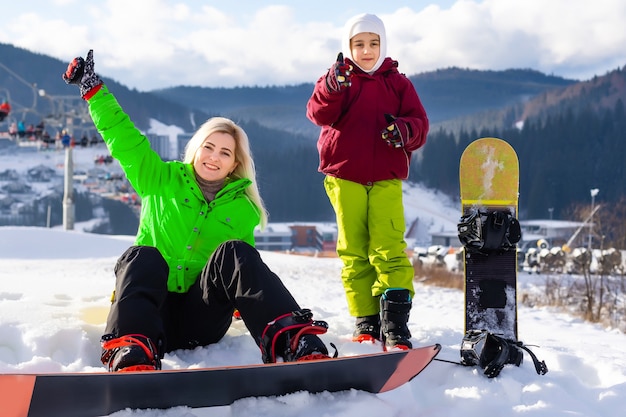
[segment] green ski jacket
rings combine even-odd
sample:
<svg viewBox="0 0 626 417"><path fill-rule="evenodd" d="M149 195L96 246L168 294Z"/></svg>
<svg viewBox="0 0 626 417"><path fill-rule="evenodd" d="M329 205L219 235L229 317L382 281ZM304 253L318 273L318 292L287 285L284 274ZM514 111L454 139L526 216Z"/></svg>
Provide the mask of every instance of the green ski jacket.
<svg viewBox="0 0 626 417"><path fill-rule="evenodd" d="M252 182L248 179L226 180L224 187L211 202L207 203L196 181L193 166L179 161L163 161L157 153L151 149L148 139L138 130L107 87L103 86L88 102L91 116L95 125L105 142L113 158L118 160L127 178L141 198L141 210L139 227L134 245L152 246L158 249L169 266L168 291L173 292L187 292L196 280L217 246L228 240L242 240L254 246L254 228L260 223L260 210L249 200L244 191Z"/></svg>

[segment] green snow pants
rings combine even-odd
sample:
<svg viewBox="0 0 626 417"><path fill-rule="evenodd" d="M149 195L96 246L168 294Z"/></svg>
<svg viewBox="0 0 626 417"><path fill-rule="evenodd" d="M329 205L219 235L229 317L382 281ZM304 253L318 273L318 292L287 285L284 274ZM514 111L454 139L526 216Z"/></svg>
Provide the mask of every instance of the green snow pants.
<svg viewBox="0 0 626 417"><path fill-rule="evenodd" d="M355 317L379 314L379 296L390 288L398 288L409 289L412 298L414 293L413 281L414 271L411 263L405 251L407 245L404 239L405 225L402 191L402 181L395 179L376 182L368 186L326 175L324 185L331 204L335 210L338 231L337 242L337 253L343 264L341 275L350 314Z"/></svg>

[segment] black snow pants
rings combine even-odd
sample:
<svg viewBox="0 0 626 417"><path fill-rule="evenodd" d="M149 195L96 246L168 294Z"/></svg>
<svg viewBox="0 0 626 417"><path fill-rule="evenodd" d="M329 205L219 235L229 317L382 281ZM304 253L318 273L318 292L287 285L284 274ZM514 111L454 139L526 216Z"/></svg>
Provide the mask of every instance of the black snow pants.
<svg viewBox="0 0 626 417"><path fill-rule="evenodd" d="M244 241L226 241L217 248L193 286L185 293L175 293L167 291L168 266L157 248L146 246L131 246L118 260L115 267L116 280L115 295L107 321L105 334L112 334L116 337L131 334L141 334L150 338L158 346L160 355L179 349L189 349L218 342L228 330L235 309L239 310L242 319L256 343L260 345L262 333L269 322L284 314L300 309L297 303L276 274L272 272L262 260L258 251Z"/></svg>

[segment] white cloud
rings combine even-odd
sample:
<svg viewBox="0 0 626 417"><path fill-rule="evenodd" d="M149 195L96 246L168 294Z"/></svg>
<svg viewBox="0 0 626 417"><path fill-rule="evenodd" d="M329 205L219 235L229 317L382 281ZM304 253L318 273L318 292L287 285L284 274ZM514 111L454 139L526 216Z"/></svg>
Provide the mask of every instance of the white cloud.
<svg viewBox="0 0 626 417"><path fill-rule="evenodd" d="M109 0L98 3L59 0L51 7L46 4L36 7L5 5L0 20L0 41L66 60L93 48L96 56L96 69L103 75L140 90L181 85L225 86L248 85L281 85L315 81L332 63L339 48L343 21L360 10L330 1L320 0L315 7L284 2L268 5L245 1L230 4L187 1L147 0ZM626 64L625 40L626 3L621 0L597 0L592 4L584 0L458 0L424 6L429 1L391 2L376 6L376 11L386 24L389 43L388 54L400 62L400 70L412 74L453 66L481 69L530 68L571 78L587 79Z"/></svg>
<svg viewBox="0 0 626 417"><path fill-rule="evenodd" d="M390 33L389 54L398 58L402 67L414 69L411 73L451 66L467 67L481 69L499 69L528 67L569 77L584 78L626 63L626 54L623 49L626 33L622 28L626 14L626 3L618 0L600 0L591 5L588 1L576 0L569 1L559 0L544 1L486 0L481 2L460 0L447 10L433 5L420 11L405 8L383 18L396 23L387 26Z"/></svg>

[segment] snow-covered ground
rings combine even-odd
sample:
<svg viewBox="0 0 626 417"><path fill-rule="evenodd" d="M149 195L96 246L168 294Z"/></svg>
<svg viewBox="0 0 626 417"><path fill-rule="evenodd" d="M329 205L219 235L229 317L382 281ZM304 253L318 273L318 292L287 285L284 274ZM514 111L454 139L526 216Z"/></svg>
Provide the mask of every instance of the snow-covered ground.
<svg viewBox="0 0 626 417"><path fill-rule="evenodd" d="M391 392L377 395L357 391L318 394L298 393L277 397L243 399L228 407L193 409L182 407L166 410L120 411L112 417L296 416L301 417L425 416L432 417L455 416L475 417L494 416L555 417L559 416L622 417L626 403L626 336L545 308L523 307L519 308L519 339L530 345L539 358L546 361L549 371L545 376L537 375L528 355L521 367L507 366L496 379L488 379L477 369L435 361L412 381ZM114 280L113 266L116 259L132 242L132 237L92 235L76 231L22 227L0 227L0 373L65 372L101 372L99 339L104 329L104 320ZM328 321L331 330L322 339L337 344L341 355L371 352L374 347L349 342L354 320L348 315L339 276L340 260L263 252L262 256L271 268L278 273L303 307L311 308L317 318ZM463 329L463 296L462 291L417 285L410 324L415 346L439 343L444 347L438 358L458 361ZM213 346L167 355L163 363L165 369L261 363L259 350L240 323L235 323L223 340ZM537 275L520 274L520 285L542 285Z"/></svg>
<svg viewBox="0 0 626 417"><path fill-rule="evenodd" d="M178 408L169 410L129 411L115 412L114 417L294 416L303 417L324 416L353 417L369 415L404 416L547 416L622 416L626 399L626 336L616 330L604 329L546 308L519 307L519 335L549 367L546 376L537 376L528 355L520 368L507 366L496 379L487 379L479 370L436 361L411 382L391 392L378 395L355 391L331 394L297 393L280 397L243 399L230 406L205 409ZM105 236L82 233L88 224L77 224L74 231L25 227L0 227L0 373L13 373L102 371L99 342L114 281L113 266L117 258L133 241L131 236ZM311 308L317 318L328 321L331 330L322 338L337 345L342 355L373 352L374 347L349 342L354 320L348 315L339 275L340 260L263 252L263 259L279 274L303 307ZM443 346L439 359L458 361L463 329L463 295L461 291L427 286L417 283L410 325L415 346L439 343ZM216 345L166 356L163 365L167 369L261 363L260 352L240 322L236 322L223 340ZM426 241L431 232L455 231L459 204L436 192L408 182L405 186L405 211L408 228L417 220L415 233L417 244ZM0 154L1 169L15 169L21 172L40 164L55 168L61 176L66 154L62 151L38 152L34 149ZM104 145L95 148L77 149L73 152L75 170L86 170L94 165L94 157L108 153ZM520 273L519 285L520 291L541 292L545 277ZM45 192L49 184L36 184L36 192Z"/></svg>

